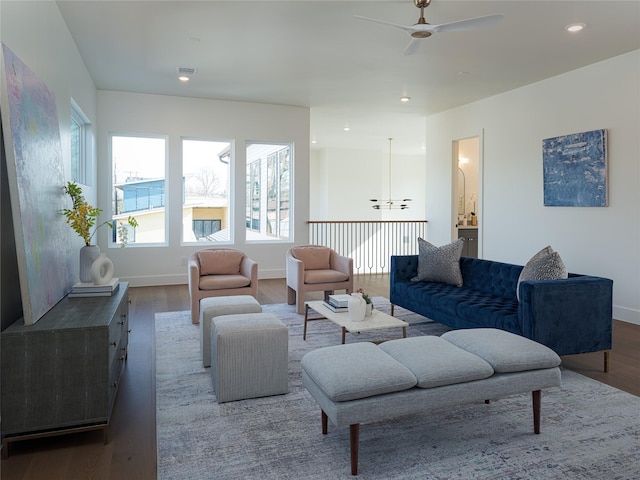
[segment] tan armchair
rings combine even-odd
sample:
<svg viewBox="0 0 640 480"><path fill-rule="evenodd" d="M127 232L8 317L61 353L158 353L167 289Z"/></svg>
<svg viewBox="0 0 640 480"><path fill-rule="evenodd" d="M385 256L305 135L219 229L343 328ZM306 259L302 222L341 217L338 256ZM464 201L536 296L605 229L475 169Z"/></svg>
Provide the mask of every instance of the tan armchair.
<svg viewBox="0 0 640 480"><path fill-rule="evenodd" d="M257 295L258 277L258 264L245 255L242 251L228 248L211 248L195 252L189 257L188 267L189 289L191 304L192 323L199 324L200 302L201 298L237 295L252 295L255 299Z"/></svg>
<svg viewBox="0 0 640 480"><path fill-rule="evenodd" d="M288 305L297 304L297 313L304 313L304 293L315 291L324 291L325 299L336 290L345 289L347 294L353 293L353 259L342 256L330 248L321 246L308 245L293 247L286 252L286 279L288 294Z"/></svg>

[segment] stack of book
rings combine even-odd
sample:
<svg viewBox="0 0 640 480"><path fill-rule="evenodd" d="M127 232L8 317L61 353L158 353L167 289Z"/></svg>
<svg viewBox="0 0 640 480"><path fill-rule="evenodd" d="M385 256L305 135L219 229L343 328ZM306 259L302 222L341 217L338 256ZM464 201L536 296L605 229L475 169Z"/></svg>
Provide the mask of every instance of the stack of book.
<svg viewBox="0 0 640 480"><path fill-rule="evenodd" d="M351 296L347 294L343 294L339 295L330 295L329 300L324 302L324 305L332 311L335 312L344 312L348 311L348 303Z"/></svg>
<svg viewBox="0 0 640 480"><path fill-rule="evenodd" d="M112 296L116 292L119 287L119 278L113 278L109 283L102 285L97 285L93 283L77 283L73 286L72 290L68 295L69 298L89 297L108 296Z"/></svg>

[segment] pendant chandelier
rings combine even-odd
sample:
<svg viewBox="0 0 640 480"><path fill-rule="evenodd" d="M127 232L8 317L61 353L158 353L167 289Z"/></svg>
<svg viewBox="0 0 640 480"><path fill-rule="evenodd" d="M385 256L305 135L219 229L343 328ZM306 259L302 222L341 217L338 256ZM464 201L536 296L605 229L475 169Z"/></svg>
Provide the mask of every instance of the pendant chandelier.
<svg viewBox="0 0 640 480"><path fill-rule="evenodd" d="M391 177L391 168L392 164L391 153L391 143L393 139L392 137L389 137L389 169L388 178L389 188L388 190L389 198L385 200L371 199L369 200L374 203L371 207L377 210L387 210L398 209L402 210L410 208L407 202L409 202L412 200L407 198L403 199L392 199L391 192L391 186L392 182Z"/></svg>

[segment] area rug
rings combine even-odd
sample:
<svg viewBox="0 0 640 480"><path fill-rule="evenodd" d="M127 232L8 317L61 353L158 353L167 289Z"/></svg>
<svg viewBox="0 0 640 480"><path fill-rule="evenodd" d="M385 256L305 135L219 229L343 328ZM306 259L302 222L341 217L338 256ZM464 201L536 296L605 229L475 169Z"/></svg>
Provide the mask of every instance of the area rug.
<svg viewBox="0 0 640 480"><path fill-rule="evenodd" d="M530 394L514 396L487 404L472 404L424 415L360 426L359 479L600 479L636 479L640 470L640 428L638 420L640 398L563 369L563 387L544 390L542 401L542 430L540 435L533 434ZM191 324L189 312L169 312L156 314L156 379L158 478L162 480L191 478L228 480L249 479L353 479L350 473L348 428L337 429L329 424L329 435L321 435L320 410L301 384L300 358L309 350L340 343L340 329L328 321L310 322L306 341L302 340L303 317L290 305L264 305L263 309L278 316L289 327L289 393L284 395L216 404L209 370L202 367L199 343L199 326ZM397 308L396 315L409 322L408 335L442 334L447 328L410 312ZM401 332L390 330L347 336L347 343L397 337ZM376 299L378 309L388 309L388 301Z"/></svg>

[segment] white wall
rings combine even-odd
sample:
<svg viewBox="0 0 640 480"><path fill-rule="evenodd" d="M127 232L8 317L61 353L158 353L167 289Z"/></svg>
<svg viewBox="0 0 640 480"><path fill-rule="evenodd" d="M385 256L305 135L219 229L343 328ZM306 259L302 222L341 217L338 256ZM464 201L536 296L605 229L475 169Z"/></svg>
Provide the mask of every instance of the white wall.
<svg viewBox="0 0 640 480"><path fill-rule="evenodd" d="M614 280L614 318L640 324L640 51L634 51L569 73L430 117L427 122L427 207L429 214L429 240L437 245L451 242L451 144L453 140L476 135L481 135L483 184L480 233L484 258L523 265L534 253L549 244L560 253L569 271L607 277ZM542 139L603 128L608 129L608 172L609 206L605 208L543 207Z"/></svg>
<svg viewBox="0 0 640 480"><path fill-rule="evenodd" d="M99 206L107 212L111 193L108 181L111 170L108 146L110 133L129 133L163 135L168 137L169 163L167 173L169 193L168 202L168 245L149 247L130 245L125 248L107 248L109 229L103 229L99 233L98 245L113 260L117 277L130 281L133 286L187 283L187 275L183 260L193 252L207 246L181 246L182 217L181 190L181 137L222 138L235 140L236 167L235 171L236 181L233 189L232 214L235 220L234 247L244 251L259 264L259 278L284 278L285 252L291 245L308 243L309 193L309 110L305 108L167 96L105 91L98 91L98 177L104 180L99 187ZM245 145L247 141L293 142L295 155L293 190L294 200L294 240L289 243L246 243L244 237L245 205Z"/></svg>
<svg viewBox="0 0 640 480"><path fill-rule="evenodd" d="M388 145L379 150L361 150L328 148L314 151L311 160L311 178L310 205L311 220L425 220L425 196L426 164L424 155L392 154L391 193L393 199L404 198L411 198L410 208L406 210L374 210L370 199L389 199L389 151Z"/></svg>
<svg viewBox="0 0 640 480"><path fill-rule="evenodd" d="M96 87L84 64L71 35L54 1L47 0L38 2L20 1L0 1L0 40L5 44L45 83L55 96L61 139L65 178L70 178L70 133L71 101L72 97L88 118L93 133L96 121ZM74 243L64 255L69 255L74 269L78 272L79 251L84 242L77 236L71 233ZM91 186L82 188L87 200L95 204L96 196L95 188L96 181L94 164L89 169L92 173ZM1 296L5 299L6 287L3 283ZM7 150L13 146L6 145ZM60 222L65 221L61 215ZM6 288L11 292L12 286ZM64 185L60 185L61 192Z"/></svg>

